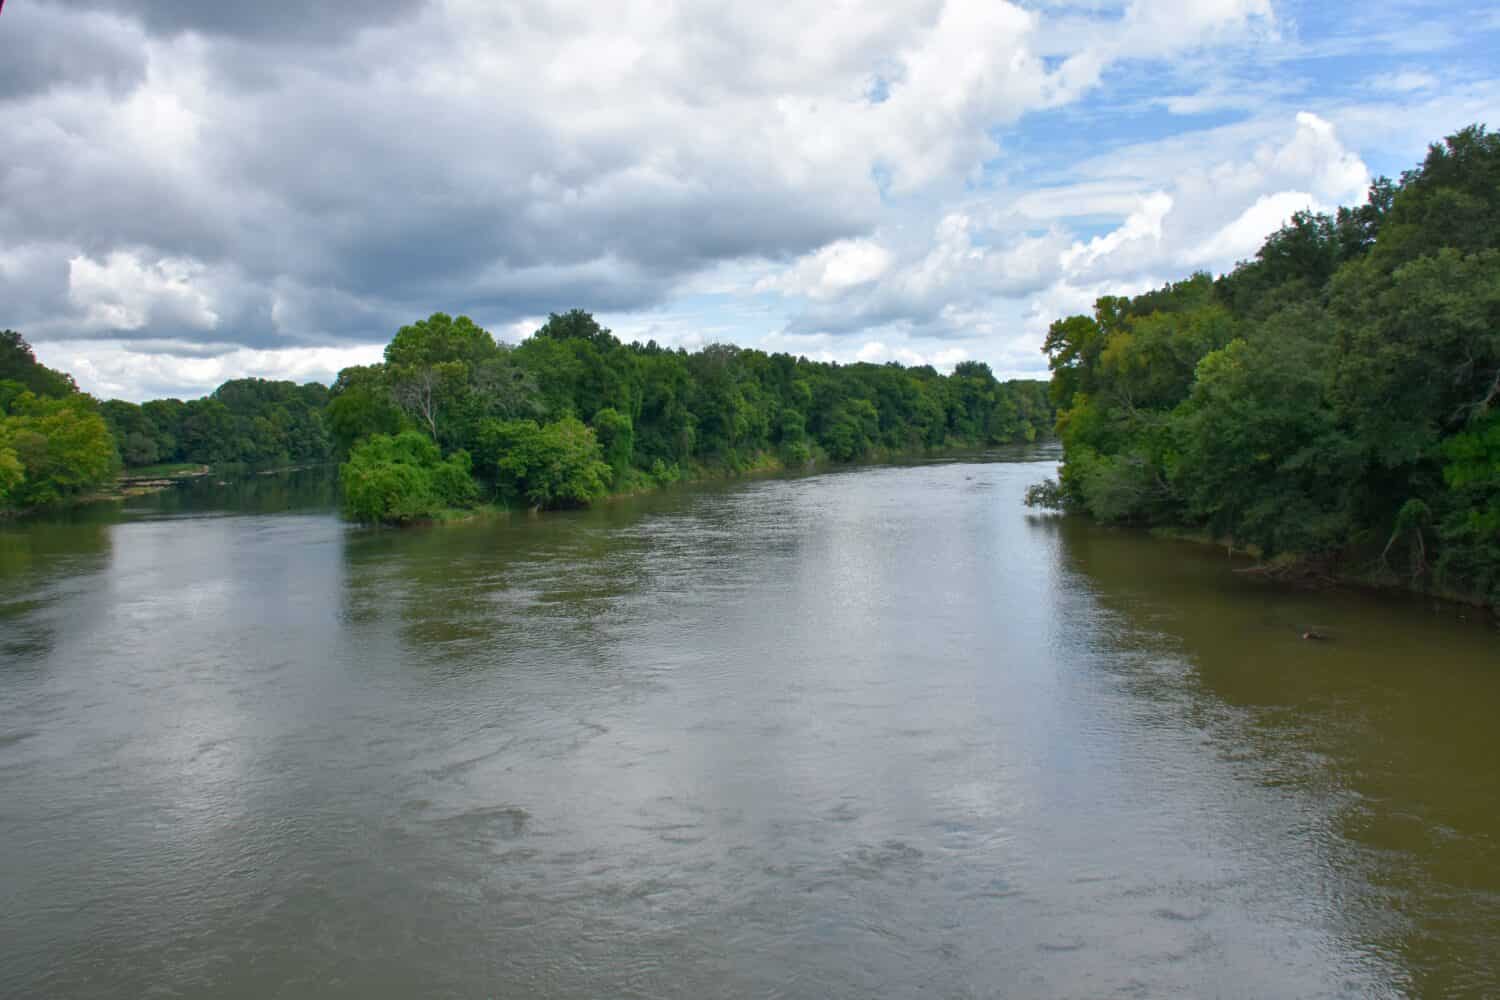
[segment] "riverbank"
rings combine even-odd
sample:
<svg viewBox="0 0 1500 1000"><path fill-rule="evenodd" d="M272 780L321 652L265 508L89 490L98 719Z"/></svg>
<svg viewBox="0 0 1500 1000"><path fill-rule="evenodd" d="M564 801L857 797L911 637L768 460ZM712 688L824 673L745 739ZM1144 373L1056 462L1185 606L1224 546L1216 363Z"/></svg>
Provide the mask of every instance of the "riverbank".
<svg viewBox="0 0 1500 1000"><path fill-rule="evenodd" d="M626 482L588 506L595 506L660 492L676 487L795 474L815 475L848 469L922 461L953 460L980 456L990 449L1023 447L1046 444L1050 439L1021 441L985 446L967 444L948 447L911 450L876 450L860 461L836 462L824 456L814 456L803 463L789 464L773 452L760 452L738 466L691 465L686 471L674 466L668 476L659 478L644 470L632 468ZM490 501L468 508L444 508L427 516L384 525L388 527L430 527L470 522L517 513L536 515L548 512L539 508L507 505L502 501Z"/></svg>
<svg viewBox="0 0 1500 1000"><path fill-rule="evenodd" d="M245 465L214 466L192 463L177 463L124 470L117 478L112 488L81 498L78 502L93 502L122 499L154 493L194 480L215 477L221 485L230 480L253 476L266 477L304 471L321 467L329 463L305 463L260 467Z"/></svg>
<svg viewBox="0 0 1500 1000"><path fill-rule="evenodd" d="M319 468L335 468L329 463L304 463L261 468L242 465L214 466L197 463L174 463L125 469L107 486L65 498L59 502L42 506L19 508L0 508L0 519L10 520L61 513L98 504L117 503L127 500L161 493L172 488L210 480L220 486L251 479L296 473Z"/></svg>
<svg viewBox="0 0 1500 1000"><path fill-rule="evenodd" d="M126 497L145 495L169 488L188 480L208 477L212 471L210 466L190 463L180 463L127 470L118 475L113 488L94 495L91 500L122 499Z"/></svg>
<svg viewBox="0 0 1500 1000"><path fill-rule="evenodd" d="M0 518L16 518L65 510L97 503L116 502L131 498L153 494L190 480L203 478L211 474L207 465L179 464L175 465L149 467L122 472L108 486L67 498L57 503L37 507L15 508L0 508Z"/></svg>
<svg viewBox="0 0 1500 1000"><path fill-rule="evenodd" d="M1259 577L1278 584L1308 589L1344 587L1378 593L1403 594L1440 601L1461 608L1478 609L1500 625L1500 606L1480 596L1407 578L1388 568L1376 565L1362 570L1347 568L1339 557L1321 559L1295 553L1284 553L1267 559L1259 546L1238 544L1233 539L1215 536L1202 530L1157 525L1146 530L1151 537L1162 540L1185 542L1223 550L1230 559L1238 557L1252 561L1251 565L1235 568L1235 572Z"/></svg>

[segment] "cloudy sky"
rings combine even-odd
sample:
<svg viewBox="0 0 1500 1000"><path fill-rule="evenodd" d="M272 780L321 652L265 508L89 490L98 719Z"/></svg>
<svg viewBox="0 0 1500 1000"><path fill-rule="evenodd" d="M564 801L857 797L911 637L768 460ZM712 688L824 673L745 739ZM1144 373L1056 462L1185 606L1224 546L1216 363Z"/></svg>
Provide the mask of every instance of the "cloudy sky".
<svg viewBox="0 0 1500 1000"><path fill-rule="evenodd" d="M1041 335L1053 317L1085 309L1099 293L1137 291L1201 268L1220 271L1247 255L1294 210L1360 201L1371 177L1410 167L1432 140L1474 121L1500 126L1500 15L1489 2L1213 0L781 0L640 0L507 3L496 0L7 0L0 18L0 323L22 331L44 359L102 397L196 396L237 375L328 380L342 365L374 361L396 327L436 310L468 313L503 339L519 340L549 311L588 308L624 336L690 347L721 340L828 359L952 363L978 357L1004 375L1042 375Z"/></svg>

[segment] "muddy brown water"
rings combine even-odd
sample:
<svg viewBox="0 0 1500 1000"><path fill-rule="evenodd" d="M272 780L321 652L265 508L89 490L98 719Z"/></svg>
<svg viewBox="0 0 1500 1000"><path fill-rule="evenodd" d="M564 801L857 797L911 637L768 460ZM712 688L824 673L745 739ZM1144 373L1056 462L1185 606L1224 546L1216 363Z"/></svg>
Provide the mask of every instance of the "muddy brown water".
<svg viewBox="0 0 1500 1000"><path fill-rule="evenodd" d="M338 521L328 480L315 472L222 487L204 481L103 511L0 527L0 994L9 997L1477 997L1500 995L1500 634L1417 600L1289 590L1237 576L1221 552L1028 513L1020 496L1054 461L1018 452L993 461L928 464L680 489L581 512L404 531L364 531Z"/></svg>

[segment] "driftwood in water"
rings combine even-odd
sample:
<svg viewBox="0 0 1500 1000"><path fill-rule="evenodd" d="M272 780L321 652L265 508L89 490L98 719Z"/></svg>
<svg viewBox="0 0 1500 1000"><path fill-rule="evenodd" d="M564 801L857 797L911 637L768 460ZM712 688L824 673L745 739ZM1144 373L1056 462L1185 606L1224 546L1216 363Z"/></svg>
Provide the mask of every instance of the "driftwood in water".
<svg viewBox="0 0 1500 1000"><path fill-rule="evenodd" d="M1299 558L1290 560L1278 560L1235 569L1234 572L1249 576L1260 577L1276 581L1314 587L1332 587L1337 581L1333 560L1329 558Z"/></svg>

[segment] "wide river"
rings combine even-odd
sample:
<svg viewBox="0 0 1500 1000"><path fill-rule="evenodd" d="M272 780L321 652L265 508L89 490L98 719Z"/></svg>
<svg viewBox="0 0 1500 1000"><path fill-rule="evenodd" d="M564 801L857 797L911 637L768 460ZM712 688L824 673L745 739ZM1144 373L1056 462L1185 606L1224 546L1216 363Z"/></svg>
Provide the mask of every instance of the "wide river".
<svg viewBox="0 0 1500 1000"><path fill-rule="evenodd" d="M336 519L326 477L261 477L231 488L202 483L112 509L0 528L0 996L17 997L1071 997L1500 997L1500 638L1492 627L1418 600L1292 591L1245 578L1223 552L1027 512L1021 494L1054 467L1051 455L1019 453L982 462L928 464L684 488L579 512L401 531L357 529Z"/></svg>

